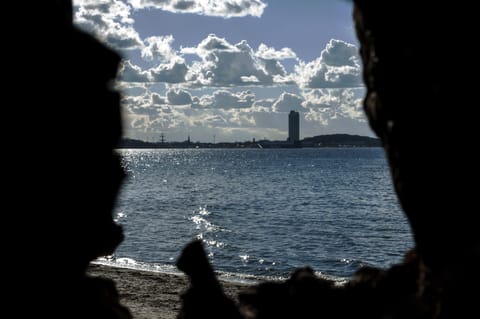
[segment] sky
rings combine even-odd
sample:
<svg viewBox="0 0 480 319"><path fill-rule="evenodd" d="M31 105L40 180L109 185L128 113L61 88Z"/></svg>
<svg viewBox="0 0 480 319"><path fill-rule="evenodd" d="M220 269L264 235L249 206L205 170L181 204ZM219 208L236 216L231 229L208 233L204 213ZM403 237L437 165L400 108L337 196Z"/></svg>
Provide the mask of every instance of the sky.
<svg viewBox="0 0 480 319"><path fill-rule="evenodd" d="M300 138L326 134L343 133L373 136L362 111L362 99L365 91L361 75L361 62L352 20L352 3L345 0L86 0L74 0L74 19L78 26L121 54L123 58L115 86L122 94L122 109L125 137L158 142L162 133L166 141L185 141L189 135L192 141L209 142L213 140L230 142L256 139L285 140L288 134L288 114L292 109L300 113Z"/></svg>

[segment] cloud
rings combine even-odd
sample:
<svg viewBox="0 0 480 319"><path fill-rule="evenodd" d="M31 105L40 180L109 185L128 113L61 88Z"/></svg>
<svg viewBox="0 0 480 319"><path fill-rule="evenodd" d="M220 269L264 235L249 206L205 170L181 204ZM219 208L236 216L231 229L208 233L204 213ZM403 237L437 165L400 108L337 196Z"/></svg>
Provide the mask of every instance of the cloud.
<svg viewBox="0 0 480 319"><path fill-rule="evenodd" d="M197 127L220 128L223 130L217 132L222 132L222 134L225 134L225 130L236 128L248 129L249 128L254 128L255 124L254 120L251 114L245 112L241 109L191 109L193 112L189 114L191 119L194 119L192 124Z"/></svg>
<svg viewBox="0 0 480 319"><path fill-rule="evenodd" d="M277 100L273 98L267 98L269 99L264 99L256 100L253 106L255 110L268 111L266 110L271 111L272 107L272 106L275 102Z"/></svg>
<svg viewBox="0 0 480 319"><path fill-rule="evenodd" d="M190 93L184 90L169 89L166 94L168 102L171 105L190 105L192 102L192 97Z"/></svg>
<svg viewBox="0 0 480 319"><path fill-rule="evenodd" d="M291 49L284 48L280 51L270 48L265 45L261 45L256 53L245 40L233 45L223 38L218 37L214 34L210 34L205 39L200 42L196 48L182 48L180 53L187 54L197 54L203 61L197 61L192 64L186 78L190 85L195 86L206 86L223 87L253 85L258 86L268 86L280 83L285 83L291 81L286 76L286 71L278 60L292 58L296 56Z"/></svg>
<svg viewBox="0 0 480 319"><path fill-rule="evenodd" d="M150 72L142 70L139 66L135 65L134 65L128 60L124 61L123 61L122 65L121 65L118 73L118 77L120 81L129 82L150 82L151 80Z"/></svg>
<svg viewBox="0 0 480 319"><path fill-rule="evenodd" d="M359 59L356 46L339 40L331 40L317 59L308 63L299 60L294 51L289 48L275 48L263 43L254 50L246 40L234 44L221 37L210 34L195 47L184 47L177 51L173 46L175 38L171 35L152 36L142 40L135 29L134 11L146 8L156 8L173 12L190 13L227 17L253 15L260 16L254 9L265 8L264 1L232 0L194 0L76 0L75 5L75 21L83 28L93 33L107 44L118 49L136 50L125 54L136 59L141 56L145 61L133 63L130 59L123 62L119 71L119 84L125 95L122 99L126 135L146 139L165 132L167 141L180 141L192 134L192 140L211 141L213 135L217 135L217 141L228 140L247 140L253 137L284 140L287 136L288 111L295 110L301 112L301 136L310 136L337 132L368 133L361 105L362 89L353 89L361 85ZM283 65L287 59L296 60L297 65L293 74L288 72ZM294 87L278 86L287 83L299 84ZM196 55L191 59L183 59L186 54ZM253 91L263 98L258 101ZM273 94L265 93L268 88ZM245 89L232 89L237 86Z"/></svg>
<svg viewBox="0 0 480 319"><path fill-rule="evenodd" d="M129 114L140 116L146 116L150 120L154 120L158 115L164 108L167 103L166 98L162 96L157 93L147 91L143 94L138 96L130 96L122 98L122 106L126 109Z"/></svg>
<svg viewBox="0 0 480 319"><path fill-rule="evenodd" d="M274 102L272 106L272 110L275 112L291 112L289 111L305 112L306 110L303 105L304 99L301 97L297 95L285 92L283 92L278 99Z"/></svg>
<svg viewBox="0 0 480 319"><path fill-rule="evenodd" d="M277 60L292 59L296 59L297 57L295 53L289 48L285 47L278 51L273 47L268 47L266 44L262 43L259 46L257 51L255 55L260 58L267 60Z"/></svg>
<svg viewBox="0 0 480 319"><path fill-rule="evenodd" d="M278 61L270 59L271 60L263 60L265 70L268 74L276 76L277 75L281 76L285 76L287 73L285 70L285 69Z"/></svg>
<svg viewBox="0 0 480 319"><path fill-rule="evenodd" d="M267 4L260 0L128 0L135 10L136 9L154 8L176 13L192 13L202 15L220 17L226 18L250 16L259 17L262 15Z"/></svg>
<svg viewBox="0 0 480 319"><path fill-rule="evenodd" d="M240 78L242 82L247 83L258 83L260 82L256 76L252 75L250 76L241 76Z"/></svg>
<svg viewBox="0 0 480 319"><path fill-rule="evenodd" d="M186 117L182 110L182 106L170 106L167 97L151 91L145 91L144 94L137 96L127 96L122 99L122 107L125 109L124 116L125 129L128 136L146 139L154 134L170 130L177 130L182 128Z"/></svg>
<svg viewBox="0 0 480 319"><path fill-rule="evenodd" d="M128 59L121 64L118 74L119 81L128 82L145 82L152 83L150 82L171 83L180 83L185 82L185 75L187 74L188 68L186 64L182 62L175 62L168 64L160 64L157 66L148 70L142 70L139 66L132 64Z"/></svg>
<svg viewBox="0 0 480 319"><path fill-rule="evenodd" d="M233 93L229 91L223 90L218 90L213 93L213 95L204 95L200 97L194 97L192 100L192 108L203 109L207 109L211 108L216 109L239 109L248 108L252 107L255 101L255 95L250 91L245 91L237 93Z"/></svg>
<svg viewBox="0 0 480 319"><path fill-rule="evenodd" d="M218 50L221 51L236 51L236 47L228 42L225 38L220 38L218 37L214 34L209 34L206 38L199 43L197 51L196 51L198 55L202 57L206 57L208 56L210 51Z"/></svg>
<svg viewBox="0 0 480 319"><path fill-rule="evenodd" d="M360 60L358 54L358 49L353 45L340 40L331 39L324 50L322 50L320 57L310 63L300 62L295 68L297 75L297 81L300 87L305 88L350 88L363 86L362 82L361 73Z"/></svg>
<svg viewBox="0 0 480 319"><path fill-rule="evenodd" d="M197 47L181 48L179 53L171 47L174 39L171 35L146 38L141 53L144 60L156 63L145 71L130 62L125 63L120 73L123 82L151 82L176 84L183 83L187 87L222 87L247 86L272 86L280 84L293 84L293 76L287 73L280 60L289 59L297 59L295 54L290 48L283 48L278 51L261 43L256 53L245 40L235 44L229 43L226 39L210 34L199 43ZM201 58L188 65L183 57L178 54L194 54Z"/></svg>
<svg viewBox="0 0 480 319"><path fill-rule="evenodd" d="M131 7L123 1L117 0L75 0L74 5L75 9L74 20L77 26L96 37L108 45L116 49L137 49L142 47L143 43L138 33L134 28L134 21L131 17Z"/></svg>
<svg viewBox="0 0 480 319"><path fill-rule="evenodd" d="M232 93L227 91L222 90L214 93L215 103L215 107L220 108L226 109L233 108L248 108L252 106L255 99L255 95L252 92L248 91L241 92L237 94Z"/></svg>
<svg viewBox="0 0 480 319"><path fill-rule="evenodd" d="M289 48L283 48L279 51L262 43L259 46L257 52L255 52L255 56L257 57L267 74L274 76L274 82L280 83L285 82L289 82L290 78L286 78L287 73L284 67L280 62L280 60L291 59L297 59L296 54Z"/></svg>
<svg viewBox="0 0 480 319"><path fill-rule="evenodd" d="M168 64L161 64L154 68L150 70L151 76L153 82L176 83L180 83L185 82L185 77L188 71L187 65L183 62L173 62Z"/></svg>
<svg viewBox="0 0 480 319"><path fill-rule="evenodd" d="M142 91L138 89L140 95L124 97L121 104L127 109L124 117L127 136L157 140L160 133L164 133L168 141L183 141L190 135L193 141L212 141L212 136L216 135L217 141L249 140L254 137L258 140L263 138L285 140L288 134L288 112L293 109L301 112L300 118L301 136L313 136L322 134L341 133L372 135L365 121L362 110L361 101L365 89L322 89L306 90L297 95L291 92L283 92L279 97L256 100L254 94L247 90L240 92L233 92L225 90L218 90L210 94L194 96L186 89L172 88L161 94L146 90Z"/></svg>
<svg viewBox="0 0 480 319"><path fill-rule="evenodd" d="M130 121L131 128L138 130L144 130L148 125L147 119L146 119L143 117L135 117Z"/></svg>
<svg viewBox="0 0 480 319"><path fill-rule="evenodd" d="M196 51L197 55L202 58L202 62L194 62L191 69L190 73L187 77L193 85L202 86L216 86L221 87L247 85L250 84L272 84L273 80L255 61L253 55L253 51L249 45L244 41L232 46L226 40L211 34L199 44ZM254 82L247 82L251 80Z"/></svg>
<svg viewBox="0 0 480 319"><path fill-rule="evenodd" d="M151 105L164 106L162 105L168 104L166 98L162 96L157 93L152 93L151 96ZM164 110L164 108L161 109Z"/></svg>
<svg viewBox="0 0 480 319"><path fill-rule="evenodd" d="M363 118L364 114L362 106L364 93L365 89L361 88L362 89L317 89L308 91L303 93L303 96L305 100L304 106L310 109L319 110L325 113L329 113L331 118L339 114L351 118Z"/></svg>
<svg viewBox="0 0 480 319"><path fill-rule="evenodd" d="M182 58L178 56L175 51L171 46L174 40L173 35L167 35L165 36L155 36L149 37L144 40L145 45L141 52L141 57L147 61L169 62L173 61L184 62Z"/></svg>
<svg viewBox="0 0 480 319"><path fill-rule="evenodd" d="M228 121L222 116L218 114L211 114L204 116L201 123L202 126L213 127L228 127Z"/></svg>
<svg viewBox="0 0 480 319"><path fill-rule="evenodd" d="M324 50L321 53L320 57L325 64L331 66L338 66L336 67L349 66L355 67L359 66L360 62L358 54L358 49L352 44L339 40L331 39Z"/></svg>

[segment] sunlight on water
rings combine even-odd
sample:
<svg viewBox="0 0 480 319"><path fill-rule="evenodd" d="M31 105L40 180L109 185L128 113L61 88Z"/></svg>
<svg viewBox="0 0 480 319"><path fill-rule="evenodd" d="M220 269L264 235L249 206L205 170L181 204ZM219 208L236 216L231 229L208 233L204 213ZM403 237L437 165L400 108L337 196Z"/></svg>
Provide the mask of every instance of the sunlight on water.
<svg viewBox="0 0 480 319"><path fill-rule="evenodd" d="M204 207L199 207L198 211L194 211L194 215L187 219L191 221L196 225L195 229L202 231L196 235L196 238L203 241L207 248L223 248L225 245L225 243L215 239L213 239L217 237L212 237L211 233L221 230L221 228L213 224L205 218L211 214L204 205ZM210 250L208 253L210 257L214 257L214 252Z"/></svg>
<svg viewBox="0 0 480 319"><path fill-rule="evenodd" d="M203 240L210 261L219 272L231 274L239 273L285 279L296 267L310 266L319 274L341 279L350 276L360 267L367 265L385 267L401 260L404 253L413 243L408 225L397 204L384 154L381 149L338 149L223 150L219 149L177 150L120 150L123 165L128 175L114 214L115 220L123 225L127 237L110 262L128 261L127 265L158 265L173 267L184 245L194 238Z"/></svg>
<svg viewBox="0 0 480 319"><path fill-rule="evenodd" d="M224 243L213 240L207 240L203 241L209 246L212 246L218 248L222 248L226 245Z"/></svg>
<svg viewBox="0 0 480 319"><path fill-rule="evenodd" d="M200 207L199 212L198 210L199 215L204 215L202 216L210 215L210 212L205 208L207 207Z"/></svg>
<svg viewBox="0 0 480 319"><path fill-rule="evenodd" d="M195 216L188 218L196 224L196 229L201 229L210 232L220 229L216 226L204 218L199 215L195 215Z"/></svg>
<svg viewBox="0 0 480 319"><path fill-rule="evenodd" d="M123 212L118 212L115 217L114 220L116 223L120 223L121 224L123 219L127 218L127 214Z"/></svg>
<svg viewBox="0 0 480 319"><path fill-rule="evenodd" d="M239 255L240 258L242 262L243 263L245 264L249 262L249 260L250 256L248 255Z"/></svg>

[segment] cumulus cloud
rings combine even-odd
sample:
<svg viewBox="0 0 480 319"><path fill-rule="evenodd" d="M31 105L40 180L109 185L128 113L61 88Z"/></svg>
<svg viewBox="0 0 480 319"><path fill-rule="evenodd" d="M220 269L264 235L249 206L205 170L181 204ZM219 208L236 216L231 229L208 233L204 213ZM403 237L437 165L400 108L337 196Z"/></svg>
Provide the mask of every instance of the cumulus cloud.
<svg viewBox="0 0 480 319"><path fill-rule="evenodd" d="M130 121L131 128L138 130L143 130L147 127L148 123L146 118L142 117L135 117Z"/></svg>
<svg viewBox="0 0 480 319"><path fill-rule="evenodd" d="M163 95L146 90L137 96L124 97L122 105L127 109L125 128L129 135L144 138L148 136L157 136L161 133L165 133L167 140L176 141L186 140L188 134L194 140L211 141L213 135L217 135L217 141L228 140L245 140L253 138L260 139L265 138L283 140L288 136L288 112L293 109L301 112L301 136L312 136L321 134L344 133L371 135L361 110L361 99L364 89L319 89L304 91L299 95L289 92L283 92L277 99L271 98L256 100L254 94L247 90L240 92L232 92L224 90L218 90L210 94L194 96L188 90L176 88L170 88Z"/></svg>
<svg viewBox="0 0 480 319"><path fill-rule="evenodd" d="M153 93L150 95L151 99L151 105L156 106L162 106L161 110L165 110L165 108L163 108L163 105L167 104L167 100L166 98L162 96L157 93Z"/></svg>
<svg viewBox="0 0 480 319"><path fill-rule="evenodd" d="M118 77L120 81L129 82L150 82L151 80L150 72L142 70L139 66L133 64L128 60L122 62L122 64L120 68L119 67Z"/></svg>
<svg viewBox="0 0 480 319"><path fill-rule="evenodd" d="M276 100L277 99L271 98L267 98L269 99L264 99L256 100L253 106L255 110L267 111L267 110L271 111L273 103L274 104Z"/></svg>
<svg viewBox="0 0 480 319"><path fill-rule="evenodd" d="M232 46L226 40L211 34L199 44L196 50L197 55L202 58L202 62L195 62L192 66L188 78L192 84L199 86L218 86L222 87L264 83L271 84L273 80L255 61L253 55L253 51L249 45L244 41ZM248 80L253 80L253 82L248 82Z"/></svg>
<svg viewBox="0 0 480 319"><path fill-rule="evenodd" d="M316 89L304 93L305 104L309 112L305 113L305 119L310 122L315 122L327 126L331 129L335 128L340 131L341 128L345 134L347 129L351 132L361 130L368 133L368 127L365 123L365 118L362 109L362 97L364 93L364 89Z"/></svg>
<svg viewBox="0 0 480 319"><path fill-rule="evenodd" d="M242 82L247 83L258 83L260 82L256 76L252 75L253 76L241 76L240 78Z"/></svg>
<svg viewBox="0 0 480 319"><path fill-rule="evenodd" d="M209 114L202 118L201 125L197 120L197 124L200 125L210 127L227 127L228 125L228 120L219 114Z"/></svg>
<svg viewBox="0 0 480 319"><path fill-rule="evenodd" d="M320 57L310 63L300 62L296 67L297 81L302 88L349 88L362 86L360 60L358 54L358 49L353 45L343 41L332 39L321 53Z"/></svg>
<svg viewBox="0 0 480 319"><path fill-rule="evenodd" d="M272 108L274 112L291 112L289 111L305 112L306 110L303 105L304 99L301 97L297 95L291 93L283 92L277 100L273 103Z"/></svg>
<svg viewBox="0 0 480 319"><path fill-rule="evenodd" d="M209 16L223 17L224 18L249 16L260 17L267 5L262 0L127 0L135 9L154 8L176 13L191 13Z"/></svg>
<svg viewBox="0 0 480 319"><path fill-rule="evenodd" d="M168 103L172 105L190 105L192 102L192 97L190 93L184 90L181 90L172 89L168 90L166 95L167 97Z"/></svg>
<svg viewBox="0 0 480 319"><path fill-rule="evenodd" d="M222 135L225 134L226 130L239 128L244 129L253 128L255 124L253 117L249 114L240 109L204 109L202 110L193 108L191 113L189 113L190 119L193 119L192 125L198 127L219 128L223 129L215 132L221 132Z"/></svg>
<svg viewBox="0 0 480 319"><path fill-rule="evenodd" d="M260 58L267 60L271 60L275 59L277 60L292 59L296 59L297 57L295 53L289 48L285 47L278 51L273 47L268 47L266 44L262 43L259 46L257 51L255 55Z"/></svg>
<svg viewBox="0 0 480 319"><path fill-rule="evenodd" d="M146 70L141 69L139 66L132 64L128 59L122 63L118 73L118 81L129 82L150 82L171 83L171 84L184 82L188 69L187 65L183 62L175 62L167 64L160 64L150 69Z"/></svg>
<svg viewBox="0 0 480 319"><path fill-rule="evenodd" d="M211 51L217 50L222 51L236 51L236 50L235 46L231 44L224 38L220 38L218 37L214 34L209 34L205 39L200 42L196 51L199 56L203 57L207 57Z"/></svg>
<svg viewBox="0 0 480 319"><path fill-rule="evenodd" d="M165 132L168 141L181 141L191 134L193 140L211 140L214 133L218 140L244 140L253 138L285 139L287 135L288 112L292 110L301 112L301 135L308 136L335 132L368 133L361 105L362 91L354 88L361 86L359 57L355 46L339 40L331 40L317 59L308 63L300 61L291 48L275 48L263 43L254 50L246 40L235 44L213 34L200 41L196 47L181 48L179 52L173 48L173 35L152 36L142 40L134 27L133 9L154 8L172 12L193 13L214 16L230 17L251 15L260 17L266 5L262 0L77 0L75 4L75 20L77 24L109 45L118 49L136 49L135 58L141 57L145 60L141 67L128 60L123 62L119 71L120 85L125 95L122 99L126 131L129 135L145 139ZM294 74L289 74L283 65L288 58L298 62ZM293 79L301 89L281 87L290 91L280 94L278 84L293 83ZM228 89L237 86L263 87L233 92ZM201 88L195 96L188 88ZM192 59L183 59L184 54L197 55ZM269 86L274 94L269 95L264 93ZM258 101L253 91L264 98ZM151 85L154 83L166 83L166 85Z"/></svg>
<svg viewBox="0 0 480 319"><path fill-rule="evenodd" d="M187 117L184 111L184 106L171 105L168 96L163 96L155 92L147 91L142 94L137 96L127 96L122 99L122 107L127 111L124 112L125 126L126 131L129 136L145 139L150 138L156 134L170 130L181 130L185 125ZM176 91L180 97L182 92Z"/></svg>
<svg viewBox="0 0 480 319"><path fill-rule="evenodd" d="M194 97L192 100L192 108L200 108L207 109L211 108L220 109L235 109L250 108L254 103L255 99L255 95L250 91L246 91L235 93L229 91L223 90L219 90L210 95L204 95L200 97Z"/></svg>
<svg viewBox="0 0 480 319"><path fill-rule="evenodd" d="M287 73L284 67L278 61L271 59L267 60L263 60L264 64L265 71L269 74L275 76L285 76Z"/></svg>
<svg viewBox="0 0 480 319"><path fill-rule="evenodd" d="M144 45L138 33L133 27L134 21L131 17L131 7L123 1L117 0L74 0L75 11L74 18L76 25L95 36L108 45L117 49L133 49L140 48Z"/></svg>
<svg viewBox="0 0 480 319"><path fill-rule="evenodd" d="M141 52L141 56L147 61L172 62L173 61L184 62L182 58L178 56L172 46L174 39L172 35L168 35L164 36L155 36L149 37L144 40L145 45Z"/></svg>
<svg viewBox="0 0 480 319"><path fill-rule="evenodd" d="M197 47L181 48L180 52L175 51L172 47L174 39L171 35L146 38L141 54L144 59L156 63L145 71L128 61L120 72L123 82L157 82L175 84L184 83L186 87L223 87L246 86L269 86L281 84L293 84L292 74L288 74L280 61L287 59L296 59L296 55L290 48L284 48L280 50L261 44L257 51L253 50L248 43L244 40L236 44L229 43L226 39L210 34L199 43ZM188 64L180 54L195 54L202 60Z"/></svg>
<svg viewBox="0 0 480 319"><path fill-rule="evenodd" d="M320 57L324 63L330 66L335 66L339 67L344 66L350 66L355 67L359 65L358 48L352 44L339 40L331 39L324 50L321 53Z"/></svg>
<svg viewBox="0 0 480 319"><path fill-rule="evenodd" d="M263 43L259 45L258 49L255 53L255 55L258 59L262 65L267 74L274 76L274 82L280 83L284 82L289 82L290 78L286 78L287 73L284 67L280 62L280 60L291 59L297 59L296 54L289 48L283 48L277 52L274 47L269 47Z"/></svg>
<svg viewBox="0 0 480 319"><path fill-rule="evenodd" d="M220 108L226 109L231 108L248 108L252 106L255 99L255 95L252 92L248 91L241 92L237 94L232 93L228 91L221 90L214 93L215 103L215 107Z"/></svg>
<svg viewBox="0 0 480 319"><path fill-rule="evenodd" d="M188 69L187 65L183 62L174 62L167 64L161 64L154 68L150 70L151 76L153 82L176 83L180 83L185 82L185 77L187 73Z"/></svg>
<svg viewBox="0 0 480 319"><path fill-rule="evenodd" d="M252 85L261 86L266 86L275 84L288 82L286 71L279 61L281 59L294 58L295 54L290 49L285 48L280 51L270 48L265 45L261 45L256 53L245 40L235 44L229 43L226 39L218 37L211 33L194 48L182 48L181 52L185 54L197 54L202 60L193 63L187 75L187 81L194 86L213 86L222 87Z"/></svg>

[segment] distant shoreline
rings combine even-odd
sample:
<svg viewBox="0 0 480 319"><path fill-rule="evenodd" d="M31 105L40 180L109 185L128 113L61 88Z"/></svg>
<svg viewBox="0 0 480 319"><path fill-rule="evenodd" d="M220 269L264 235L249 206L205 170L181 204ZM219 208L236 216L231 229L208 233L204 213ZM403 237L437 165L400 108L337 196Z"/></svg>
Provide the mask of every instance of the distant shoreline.
<svg viewBox="0 0 480 319"><path fill-rule="evenodd" d="M343 148L374 147L381 147L381 141L377 138L356 135L342 134L334 134L330 135L323 135L305 138L303 140L294 142L262 140L258 141L232 142L227 142L209 143L185 141L181 142L150 142L139 140L126 138L122 139L117 148L120 149L183 149L194 149L205 148L209 149L218 148L224 149L234 148L267 149L290 148L324 148L328 147Z"/></svg>

